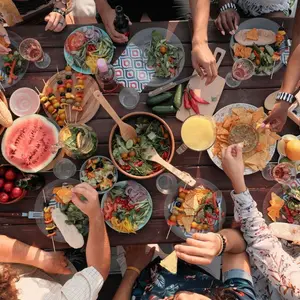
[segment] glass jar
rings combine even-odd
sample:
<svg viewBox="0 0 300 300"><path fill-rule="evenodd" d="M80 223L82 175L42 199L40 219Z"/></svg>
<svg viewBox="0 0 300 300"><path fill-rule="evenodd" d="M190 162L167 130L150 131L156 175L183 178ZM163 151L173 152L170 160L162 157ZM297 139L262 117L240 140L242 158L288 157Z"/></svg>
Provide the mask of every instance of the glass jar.
<svg viewBox="0 0 300 300"><path fill-rule="evenodd" d="M61 146L69 157L76 159L86 159L92 156L96 152L98 143L97 135L92 128L86 125L82 124L70 124L61 129L59 136L59 141Z"/></svg>

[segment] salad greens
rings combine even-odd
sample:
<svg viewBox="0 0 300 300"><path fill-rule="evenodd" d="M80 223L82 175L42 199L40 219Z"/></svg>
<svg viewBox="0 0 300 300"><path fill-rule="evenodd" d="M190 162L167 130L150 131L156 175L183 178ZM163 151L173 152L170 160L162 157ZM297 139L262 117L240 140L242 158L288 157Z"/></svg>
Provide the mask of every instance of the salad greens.
<svg viewBox="0 0 300 300"><path fill-rule="evenodd" d="M145 160L143 154L147 148L155 148L157 152L162 158L166 160L169 158L171 149L170 146L170 138L168 133L164 126L157 120L144 117L137 117L135 124L135 128L138 136L137 141L129 140L126 143L119 134L115 134L112 144L113 155L116 161L123 170L133 175L140 176L146 176L158 171L161 169L161 165Z"/></svg>
<svg viewBox="0 0 300 300"><path fill-rule="evenodd" d="M62 204L61 209L60 207L61 211L69 218L64 222L69 225L73 224L83 236L87 236L89 229L89 220L87 215L86 215L78 208L71 202L67 203L69 204Z"/></svg>
<svg viewBox="0 0 300 300"><path fill-rule="evenodd" d="M105 220L110 222L110 223L114 229L120 232L127 233L134 233L142 227L143 227L148 220L152 211L152 206L151 199L146 189L135 181L128 181L126 182L120 182L109 192L108 196L105 200L104 207L103 206L104 216Z"/></svg>
<svg viewBox="0 0 300 300"><path fill-rule="evenodd" d="M145 51L148 59L147 63L148 67L155 67L155 73L156 77L160 77L164 78L175 77L178 71L179 64L183 54L182 53L181 48L175 46L167 42L163 37L161 33L155 30L152 33L152 39L149 48Z"/></svg>

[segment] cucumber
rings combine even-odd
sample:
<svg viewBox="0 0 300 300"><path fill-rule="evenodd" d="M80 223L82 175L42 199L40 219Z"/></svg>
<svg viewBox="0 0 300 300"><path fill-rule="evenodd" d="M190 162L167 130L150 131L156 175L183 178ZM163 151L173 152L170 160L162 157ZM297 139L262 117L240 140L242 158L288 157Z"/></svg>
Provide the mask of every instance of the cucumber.
<svg viewBox="0 0 300 300"><path fill-rule="evenodd" d="M183 88L182 84L179 84L177 87L175 95L173 102L174 107L178 109L180 108L182 104L182 100Z"/></svg>
<svg viewBox="0 0 300 300"><path fill-rule="evenodd" d="M156 106L152 107L152 111L153 113L162 115L165 114L174 114L178 111L177 110L173 105L168 105L170 106Z"/></svg>
<svg viewBox="0 0 300 300"><path fill-rule="evenodd" d="M147 105L153 107L151 106L155 106L159 104L172 97L172 93L168 92L164 93L163 93L159 95L152 97L148 97L147 102L146 100Z"/></svg>

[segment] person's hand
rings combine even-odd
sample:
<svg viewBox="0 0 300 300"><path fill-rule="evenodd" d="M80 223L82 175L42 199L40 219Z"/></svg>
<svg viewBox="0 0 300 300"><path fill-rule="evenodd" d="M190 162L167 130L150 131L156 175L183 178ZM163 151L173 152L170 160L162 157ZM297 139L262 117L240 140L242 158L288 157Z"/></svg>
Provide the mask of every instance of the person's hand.
<svg viewBox="0 0 300 300"><path fill-rule="evenodd" d="M81 211L87 215L90 219L95 217L102 216L98 194L98 193L93 187L86 183L82 183L75 186L72 190L72 201ZM86 199L81 199L83 198L80 196L82 196Z"/></svg>
<svg viewBox="0 0 300 300"><path fill-rule="evenodd" d="M225 35L225 32L230 33L228 34L234 35L236 31L238 28L240 21L240 17L237 11L233 9L227 9L219 14L216 20L214 21L217 28L221 33L223 35Z"/></svg>
<svg viewBox="0 0 300 300"><path fill-rule="evenodd" d="M264 120L263 124L264 124L269 127L272 131L279 132L282 130L286 122L287 118L288 110L290 105L288 102L284 101L279 101L281 102L276 103L273 108L268 117Z"/></svg>
<svg viewBox="0 0 300 300"><path fill-rule="evenodd" d="M132 246L125 247L126 255L125 254L127 266L135 267L136 268L141 271L150 263L153 257L155 251L155 247L151 248L149 252L148 253L144 252L146 251L146 245L136 245Z"/></svg>
<svg viewBox="0 0 300 300"><path fill-rule="evenodd" d="M241 144L234 144L225 149L222 150L222 166L224 171L231 181L233 185L235 192L238 193L244 192L246 189L244 178L244 164L242 151L243 145Z"/></svg>
<svg viewBox="0 0 300 300"><path fill-rule="evenodd" d="M72 274L71 269L67 268L68 264L66 257L65 257L63 252L48 252L42 251L40 256L39 258L39 262L38 267L43 270L47 273L60 274L69 275L67 274Z"/></svg>
<svg viewBox="0 0 300 300"><path fill-rule="evenodd" d="M10 40L8 36L7 32L5 28L1 23L0 26L0 37L2 37L4 42L8 45L7 47L4 45L0 43L0 55L4 55L8 54L11 50L9 47L10 43Z"/></svg>
<svg viewBox="0 0 300 300"><path fill-rule="evenodd" d="M192 53L192 63L193 67L201 77L202 78L207 77L206 81L206 85L210 84L217 76L218 72L215 58L208 46L209 45L205 42L203 43L197 43L193 44Z"/></svg>
<svg viewBox="0 0 300 300"><path fill-rule="evenodd" d="M186 240L186 244L176 245L175 249L177 257L191 264L207 265L210 264L220 251L222 247L222 242L218 235L214 233L195 233L192 237Z"/></svg>
<svg viewBox="0 0 300 300"><path fill-rule="evenodd" d="M203 295L192 292L185 291L181 291L177 293L176 292L174 299L175 300L208 300L211 299Z"/></svg>
<svg viewBox="0 0 300 300"><path fill-rule="evenodd" d="M48 23L46 24L45 31L51 30L49 31L59 32L63 30L65 28L66 24L65 19L60 13L56 12L52 12L46 16L44 20Z"/></svg>
<svg viewBox="0 0 300 300"><path fill-rule="evenodd" d="M128 38L127 36L116 31L114 25L114 21L116 17L116 14L114 9L112 9L108 3L103 3L103 4L99 10L99 13L101 17L103 23L107 32L113 41L120 44L124 44L128 42ZM133 25L132 24L129 20L129 25Z"/></svg>

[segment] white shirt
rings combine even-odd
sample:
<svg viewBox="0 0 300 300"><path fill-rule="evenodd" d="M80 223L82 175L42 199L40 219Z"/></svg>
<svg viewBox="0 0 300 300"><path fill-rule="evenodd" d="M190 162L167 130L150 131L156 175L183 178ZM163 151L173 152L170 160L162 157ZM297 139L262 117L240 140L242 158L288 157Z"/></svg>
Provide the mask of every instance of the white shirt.
<svg viewBox="0 0 300 300"><path fill-rule="evenodd" d="M38 269L26 275L21 276L20 280L16 283L16 287L19 293L18 298L22 300L92 300L97 299L99 292L103 285L104 281L100 273L93 267L89 267L77 273L63 285L52 280L57 275L49 275ZM66 276L57 276L61 278Z"/></svg>

